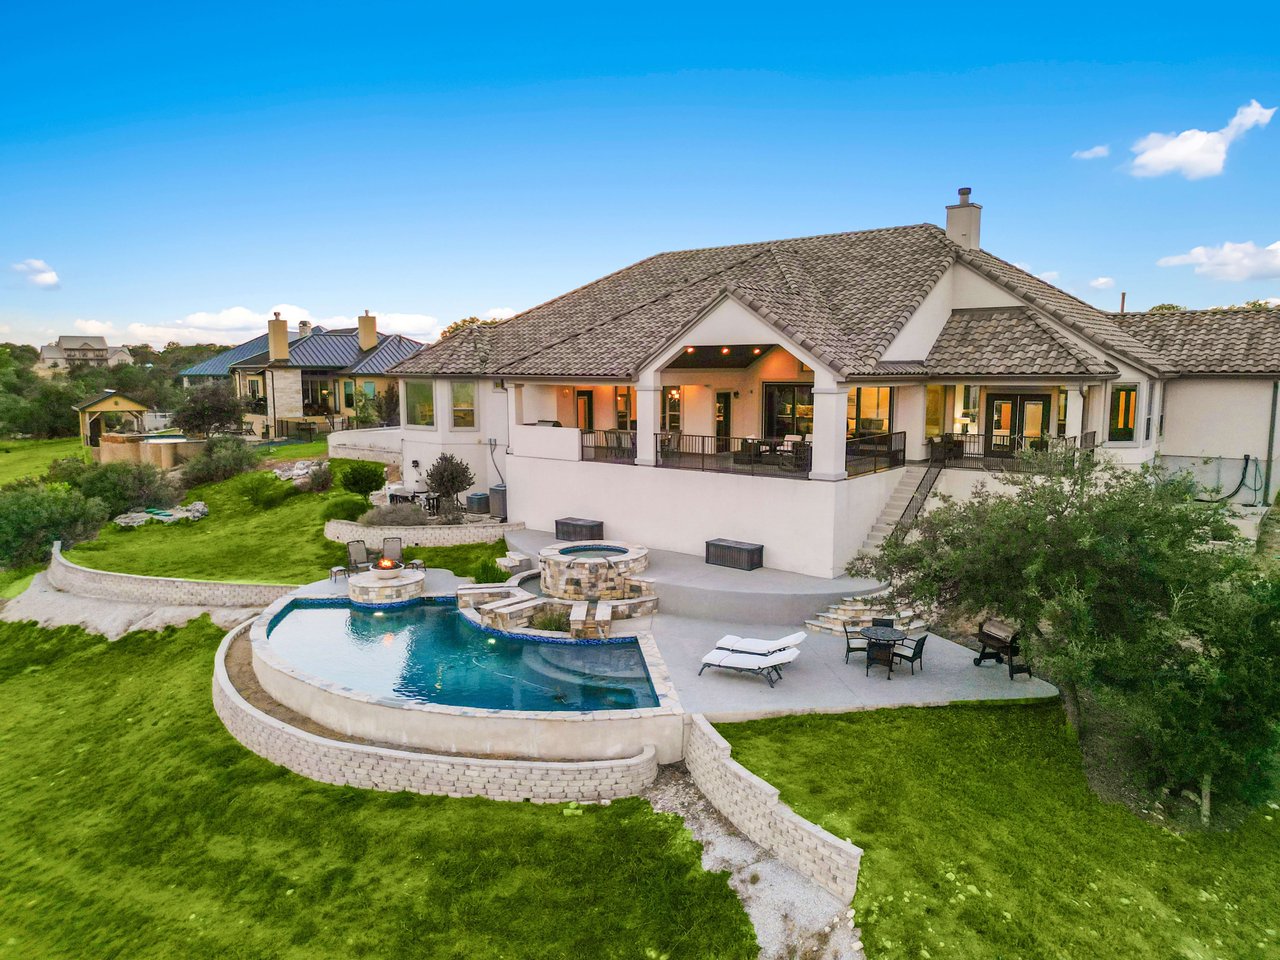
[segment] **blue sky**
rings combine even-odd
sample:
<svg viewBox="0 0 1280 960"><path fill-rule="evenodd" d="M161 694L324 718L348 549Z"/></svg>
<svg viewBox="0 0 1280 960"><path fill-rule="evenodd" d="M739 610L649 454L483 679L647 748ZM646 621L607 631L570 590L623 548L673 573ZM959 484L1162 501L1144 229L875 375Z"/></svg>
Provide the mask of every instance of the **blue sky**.
<svg viewBox="0 0 1280 960"><path fill-rule="evenodd" d="M964 184L984 206L983 246L1104 307L1115 308L1122 288L1137 309L1166 300L1202 307L1279 295L1280 229L1280 122L1267 112L1280 104L1275 6L1233 6L1219 18L1117 4L1050 8L899 4L872 14L853 6L462 6L314 4L272 8L229 2L194 11L175 5L9 5L0 23L0 338L39 343L62 331L105 332L113 342L247 338L273 308L325 320L374 310L393 328L426 336L459 316L525 308L660 250L934 221ZM1077 160L1071 154L1104 145L1108 156Z"/></svg>

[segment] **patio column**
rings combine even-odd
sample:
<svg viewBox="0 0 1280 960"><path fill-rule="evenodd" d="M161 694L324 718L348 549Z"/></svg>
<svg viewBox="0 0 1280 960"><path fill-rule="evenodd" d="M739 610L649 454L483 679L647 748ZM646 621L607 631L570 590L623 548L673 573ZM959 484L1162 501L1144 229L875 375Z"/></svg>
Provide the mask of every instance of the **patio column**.
<svg viewBox="0 0 1280 960"><path fill-rule="evenodd" d="M1072 385L1067 388L1067 395L1065 433L1066 437L1075 437L1078 443L1081 436L1086 430L1084 400L1081 394L1079 385Z"/></svg>
<svg viewBox="0 0 1280 960"><path fill-rule="evenodd" d="M925 436L926 416L926 388L924 384L909 384L898 387L892 430L905 432L905 458L909 461L920 461L928 458L928 447Z"/></svg>
<svg viewBox="0 0 1280 960"><path fill-rule="evenodd" d="M815 386L813 390L814 415L811 469L808 477L812 480L837 481L847 477L845 452L846 448L848 385L843 385L829 386Z"/></svg>
<svg viewBox="0 0 1280 960"><path fill-rule="evenodd" d="M636 465L657 466L655 435L660 428L661 416L662 386L658 384L637 384L636 389L637 450Z"/></svg>

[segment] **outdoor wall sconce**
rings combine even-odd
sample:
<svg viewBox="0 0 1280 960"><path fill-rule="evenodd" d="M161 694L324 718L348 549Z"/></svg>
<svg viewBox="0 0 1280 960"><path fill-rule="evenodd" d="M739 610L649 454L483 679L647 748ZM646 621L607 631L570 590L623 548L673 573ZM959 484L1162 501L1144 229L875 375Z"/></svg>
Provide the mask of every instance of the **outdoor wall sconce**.
<svg viewBox="0 0 1280 960"><path fill-rule="evenodd" d="M416 470L418 469L420 465L418 460L412 460L411 463L412 468Z"/></svg>

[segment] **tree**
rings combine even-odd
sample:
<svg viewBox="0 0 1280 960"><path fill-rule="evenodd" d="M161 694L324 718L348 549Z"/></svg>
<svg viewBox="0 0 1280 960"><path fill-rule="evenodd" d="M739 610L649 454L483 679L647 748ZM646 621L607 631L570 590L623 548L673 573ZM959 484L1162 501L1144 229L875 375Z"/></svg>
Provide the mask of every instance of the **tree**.
<svg viewBox="0 0 1280 960"><path fill-rule="evenodd" d="M444 453L437 458L425 474L425 479L431 490L442 497L442 502L447 501L454 504L458 503L458 495L470 488L475 482L474 474L468 464L451 454Z"/></svg>
<svg viewBox="0 0 1280 960"><path fill-rule="evenodd" d="M61 540L66 548L82 540L91 539L108 517L108 510L101 501L89 498L63 484L36 485L23 483L0 490L0 563L13 567L49 560L53 541Z"/></svg>
<svg viewBox="0 0 1280 960"><path fill-rule="evenodd" d="M379 464L366 461L353 461L342 469L339 475L338 481L345 490L359 495L367 500L370 494L377 490L381 489L385 482L385 472L383 467Z"/></svg>
<svg viewBox="0 0 1280 960"><path fill-rule="evenodd" d="M189 391L174 413L172 423L185 433L207 436L214 433L235 430L240 427L244 414L243 403L235 394L230 381L214 381Z"/></svg>
<svg viewBox="0 0 1280 960"><path fill-rule="evenodd" d="M389 426L398 426L400 422L400 413L398 387L397 381L392 380L384 391L376 397L378 419Z"/></svg>
<svg viewBox="0 0 1280 960"><path fill-rule="evenodd" d="M1153 469L1127 470L1085 455L1056 460L1057 471L1010 477L1012 495L980 488L968 503L947 502L916 520L905 537L888 540L878 558L850 563L851 571L868 572L889 582L896 599L973 616L990 613L1021 625L1027 657L1061 687L1073 722L1080 723L1080 691L1088 690L1105 699L1133 728L1147 748L1147 772L1177 786L1189 780L1201 789L1206 812L1210 785L1236 792L1260 772L1258 758L1280 715L1280 697L1264 697L1258 684L1275 686L1280 663L1273 624L1276 598L1245 600L1257 575L1244 551L1220 546L1235 539L1223 504L1195 502L1197 488L1190 478ZM1231 618L1215 617L1213 612L1234 604L1242 611ZM1248 702L1248 722L1242 721L1240 704Z"/></svg>

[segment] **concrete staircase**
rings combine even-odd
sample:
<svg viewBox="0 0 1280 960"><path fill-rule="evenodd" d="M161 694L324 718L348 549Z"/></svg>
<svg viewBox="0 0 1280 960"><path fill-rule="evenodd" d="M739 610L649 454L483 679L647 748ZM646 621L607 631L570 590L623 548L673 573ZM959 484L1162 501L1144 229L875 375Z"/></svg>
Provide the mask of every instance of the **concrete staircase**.
<svg viewBox="0 0 1280 960"><path fill-rule="evenodd" d="M844 637L846 624L855 630L870 626L872 618L892 617L897 628L912 635L928 627L914 608L889 609L886 593L861 596L842 598L839 602L831 605L826 612L818 614L812 619L804 621L806 630L824 632Z"/></svg>
<svg viewBox="0 0 1280 960"><path fill-rule="evenodd" d="M880 546L893 531L902 517L927 469L927 465L910 465L903 468L897 484L860 549L861 554L872 554L878 552Z"/></svg>

